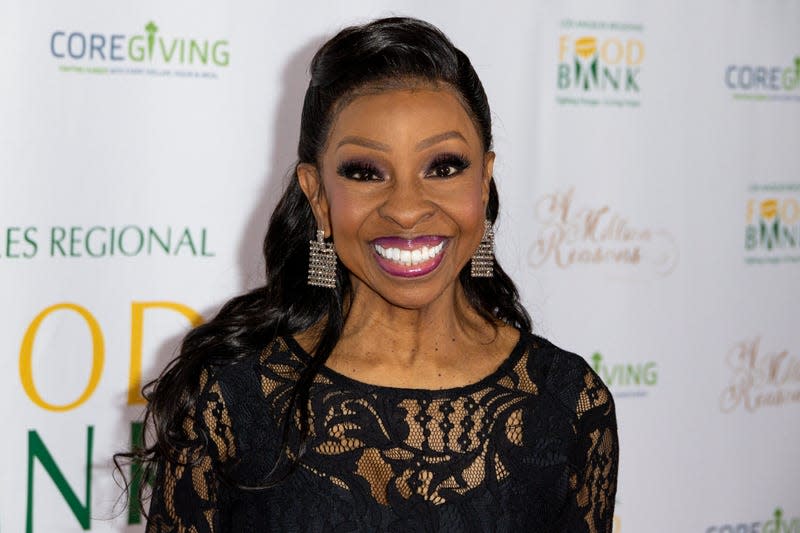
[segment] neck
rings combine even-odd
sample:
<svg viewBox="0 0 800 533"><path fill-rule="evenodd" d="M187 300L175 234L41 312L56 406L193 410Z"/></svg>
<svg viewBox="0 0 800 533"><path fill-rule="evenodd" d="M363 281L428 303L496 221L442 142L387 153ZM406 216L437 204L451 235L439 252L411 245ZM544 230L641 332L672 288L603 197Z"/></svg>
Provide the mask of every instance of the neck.
<svg viewBox="0 0 800 533"><path fill-rule="evenodd" d="M420 308L408 309L394 305L363 285L354 285L354 295L340 343L345 352L338 355L349 357L359 354L372 358L390 357L394 363L406 366L413 366L418 358L446 360L457 346L467 344L474 346L489 344L495 339L496 331L492 324L486 322L469 304L460 284L456 281L450 289L428 304Z"/></svg>

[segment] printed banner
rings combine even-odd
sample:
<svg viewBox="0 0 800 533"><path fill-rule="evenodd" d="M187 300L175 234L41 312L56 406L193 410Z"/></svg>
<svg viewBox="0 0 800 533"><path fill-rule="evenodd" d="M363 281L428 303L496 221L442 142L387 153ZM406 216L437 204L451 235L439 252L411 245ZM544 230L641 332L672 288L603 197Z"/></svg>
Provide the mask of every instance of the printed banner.
<svg viewBox="0 0 800 533"><path fill-rule="evenodd" d="M642 4L628 0L602 2L398 2L290 3L27 2L12 0L0 7L0 42L8 52L0 90L0 267L3 416L6 441L0 488L0 532L144 531L138 508L121 500L111 456L141 439L142 387L174 357L181 338L233 296L263 282L261 246L268 218L293 165L308 64L318 46L344 26L392 14L412 15L435 23L470 57L484 83L493 111L501 212L496 230L499 259L519 286L538 333L585 358L616 396L622 460L614 532L800 533L800 331L794 313L800 301L800 176L796 170L800 137L800 4L774 1Z"/></svg>

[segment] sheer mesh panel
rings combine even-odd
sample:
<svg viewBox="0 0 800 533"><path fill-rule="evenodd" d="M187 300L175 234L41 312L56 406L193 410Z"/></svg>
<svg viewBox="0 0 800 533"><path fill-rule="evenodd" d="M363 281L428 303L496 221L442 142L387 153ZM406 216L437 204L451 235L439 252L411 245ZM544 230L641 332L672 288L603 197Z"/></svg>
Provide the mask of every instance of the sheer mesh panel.
<svg viewBox="0 0 800 533"><path fill-rule="evenodd" d="M523 334L513 353L493 375L472 386L440 391L396 389L353 382L325 369L315 378L310 397L310 441L295 470L274 488L256 472L269 472L277 455L296 457L295 450L280 450L276 427L286 415L289 395L309 357L293 339L278 339L249 364L237 365L214 380L203 374L203 393L197 411L184 424L183 431L198 447L189 448L174 462L162 463L155 488L148 531L325 531L337 528L342 531L480 531L611 532L616 485L618 450L613 400L607 388L581 358L560 350L541 338ZM241 485L262 486L251 491L220 481L222 471L239 472ZM203 434L209 444L198 457Z"/></svg>

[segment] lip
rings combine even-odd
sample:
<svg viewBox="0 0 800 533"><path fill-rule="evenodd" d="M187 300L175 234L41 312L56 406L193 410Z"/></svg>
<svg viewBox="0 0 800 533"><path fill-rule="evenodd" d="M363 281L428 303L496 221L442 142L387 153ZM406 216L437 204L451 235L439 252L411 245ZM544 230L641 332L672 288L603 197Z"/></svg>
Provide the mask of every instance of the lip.
<svg viewBox="0 0 800 533"><path fill-rule="evenodd" d="M377 238L371 241L373 255L379 267L390 275L405 278L414 278L427 275L438 267L444 257L449 240L447 237L432 235L425 235L412 238L406 238L394 236ZM379 254L375 248L376 245L385 248L396 248L411 251L420 249L425 246L430 248L442 244L442 250L432 258L415 264L405 264L385 258Z"/></svg>

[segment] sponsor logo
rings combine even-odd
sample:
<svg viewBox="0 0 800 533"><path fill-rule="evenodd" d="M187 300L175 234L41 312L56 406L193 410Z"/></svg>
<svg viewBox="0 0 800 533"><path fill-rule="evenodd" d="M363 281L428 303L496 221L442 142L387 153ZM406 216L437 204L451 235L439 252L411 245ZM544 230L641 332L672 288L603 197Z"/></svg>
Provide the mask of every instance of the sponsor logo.
<svg viewBox="0 0 800 533"><path fill-rule="evenodd" d="M737 342L728 353L725 360L731 374L730 383L722 392L720 399L720 410L725 414L741 409L751 412L764 408L780 406L791 403L800 404L800 357L790 354L788 350L763 350L761 337L755 337Z"/></svg>
<svg viewBox="0 0 800 533"><path fill-rule="evenodd" d="M725 86L731 91L734 100L800 102L800 56L796 56L793 60L783 65L744 65L732 64L725 67L723 79Z"/></svg>
<svg viewBox="0 0 800 533"><path fill-rule="evenodd" d="M63 417L59 427L84 426L83 417L79 423L67 413L80 408L92 400L103 375L107 351L102 321L88 308L75 302L60 302L43 309L32 319L23 335L19 355L19 377L22 388L29 400L38 407L48 412L58 413ZM67 457L64 451L80 450L81 440L67 440L51 431L41 433L35 429L28 430L27 475L27 489L25 523L25 533L35 532L34 518L51 512L52 501L37 505L35 499L42 490L34 491L35 478L39 478L37 485L48 482L43 477L49 478L68 506L79 526L84 530L91 529L92 517L98 516L92 509L92 490L97 481L94 465L97 458L93 453L95 425L86 425L85 455L72 456L74 460L85 460L84 478L74 477L70 480L55 458ZM91 347L86 383L82 392L69 400L55 399L52 388L38 384L36 377L42 372L52 372L55 367L34 364L34 347L40 335L50 340L45 344L51 351L59 346L59 342L52 342L52 334L63 335L67 333L63 320L63 315L76 315L80 321L69 323L85 329ZM203 323L203 317L189 306L175 301L157 300L153 301L133 301L125 311L130 317L130 353L127 389L127 405L140 406L147 402L139 393L145 380L143 376L144 341L148 324L159 314L171 313L195 327ZM130 425L130 447L141 446L143 429L140 422L132 421ZM140 466L134 463L130 468L131 491L135 494L144 480ZM133 497L129 503L128 524L141 523L137 499ZM82 496L75 487L86 487ZM112 321L119 323L118 316ZM37 462L40 468L33 468Z"/></svg>
<svg viewBox="0 0 800 533"><path fill-rule="evenodd" d="M220 72L230 65L229 40L221 38L193 38L179 37L162 32L155 22L151 21L143 26L143 32L123 33L89 32L71 29L58 29L49 34L49 50L62 72L102 75L124 74L131 75L144 75L160 77L218 78Z"/></svg>
<svg viewBox="0 0 800 533"><path fill-rule="evenodd" d="M61 258L92 258L156 256L214 257L208 233L208 227L154 227L133 225L119 226L93 226L54 226L48 227L28 226L11 226L0 229L0 259L32 259L38 257Z"/></svg>
<svg viewBox="0 0 800 533"><path fill-rule="evenodd" d="M672 234L666 230L635 225L626 217L604 204L586 205L575 205L575 188L544 195L534 204L534 215L539 232L527 255L528 264L535 269L550 265L563 269L586 267L599 267L612 268L613 274L632 277L668 276L676 267L678 260L678 247Z"/></svg>
<svg viewBox="0 0 800 533"><path fill-rule="evenodd" d="M752 264L800 263L800 184L771 184L750 186L745 206L745 226L744 237L745 263Z"/></svg>
<svg viewBox="0 0 800 533"><path fill-rule="evenodd" d="M641 35L643 28L641 24L572 20L561 21L557 45L556 84L557 89L556 102L561 105L572 105L632 107L640 107L641 72L645 57L645 46Z"/></svg>
<svg viewBox="0 0 800 533"><path fill-rule="evenodd" d="M705 533L800 533L800 518L796 517L787 517L779 506L773 513L772 517L766 520L739 523L735 524L726 524L710 526L705 530Z"/></svg>
<svg viewBox="0 0 800 533"><path fill-rule="evenodd" d="M658 366L655 361L635 362L629 362L623 363L606 361L601 353L595 352L591 357L591 365L594 370L611 390L615 398L632 397L646 397L649 391L658 384Z"/></svg>

